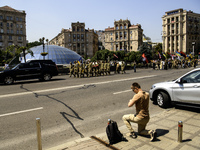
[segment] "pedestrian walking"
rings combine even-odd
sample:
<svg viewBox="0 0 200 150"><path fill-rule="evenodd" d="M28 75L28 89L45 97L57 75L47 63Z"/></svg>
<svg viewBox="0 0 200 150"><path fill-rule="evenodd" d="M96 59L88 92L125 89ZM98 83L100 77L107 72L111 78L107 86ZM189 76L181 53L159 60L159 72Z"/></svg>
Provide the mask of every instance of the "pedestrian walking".
<svg viewBox="0 0 200 150"><path fill-rule="evenodd" d="M131 114L125 115L122 117L123 121L127 127L130 133L128 133L128 137L129 136L133 138L137 138L137 134L134 131L131 125L131 122L137 123L138 125L138 134L141 135L150 135L150 141L154 141L155 140L157 135L156 131L152 130L145 130L146 126L150 119L149 112L149 94L141 89L141 86L137 83L136 82L131 85L131 89L132 89L134 93L136 93L133 97L128 103L128 107L132 107L134 104L136 108L136 114Z"/></svg>
<svg viewBox="0 0 200 150"><path fill-rule="evenodd" d="M136 64L135 60L133 64L134 70L135 73L136 71Z"/></svg>

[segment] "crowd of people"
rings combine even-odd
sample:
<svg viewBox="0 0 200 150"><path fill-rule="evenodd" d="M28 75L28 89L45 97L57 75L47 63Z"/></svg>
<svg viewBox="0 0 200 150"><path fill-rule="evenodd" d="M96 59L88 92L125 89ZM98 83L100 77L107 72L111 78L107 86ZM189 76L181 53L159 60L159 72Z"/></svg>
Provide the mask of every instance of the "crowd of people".
<svg viewBox="0 0 200 150"><path fill-rule="evenodd" d="M174 69L185 68L192 67L196 67L197 63L198 65L198 60L196 59L189 60L185 59L179 60L181 59L169 60L165 59L167 60L154 60L152 61L153 65L153 69L156 70L154 69L161 70Z"/></svg>
<svg viewBox="0 0 200 150"><path fill-rule="evenodd" d="M96 76L106 75L110 75L110 71L111 65L109 61L100 61L92 62L90 61L86 62L78 61L74 61L74 63L70 62L70 75L68 76L72 77L73 76L77 78ZM115 68L115 73L120 73L120 67L119 62L114 62L113 65L114 65L116 69ZM121 65L121 70L122 74L125 73L125 64L123 61Z"/></svg>

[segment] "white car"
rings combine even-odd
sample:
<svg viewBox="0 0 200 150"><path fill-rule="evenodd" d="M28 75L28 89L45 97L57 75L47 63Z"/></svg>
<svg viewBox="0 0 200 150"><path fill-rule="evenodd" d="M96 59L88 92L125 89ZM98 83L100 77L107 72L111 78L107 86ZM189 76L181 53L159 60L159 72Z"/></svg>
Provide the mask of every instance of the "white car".
<svg viewBox="0 0 200 150"><path fill-rule="evenodd" d="M197 68L185 74L179 78L175 80L167 82L164 82L153 84L149 92L150 94L150 99L159 105L160 107L165 108L169 107L172 103L178 103L182 105L190 106L194 104L195 107L197 103L198 104L200 104L200 68Z"/></svg>

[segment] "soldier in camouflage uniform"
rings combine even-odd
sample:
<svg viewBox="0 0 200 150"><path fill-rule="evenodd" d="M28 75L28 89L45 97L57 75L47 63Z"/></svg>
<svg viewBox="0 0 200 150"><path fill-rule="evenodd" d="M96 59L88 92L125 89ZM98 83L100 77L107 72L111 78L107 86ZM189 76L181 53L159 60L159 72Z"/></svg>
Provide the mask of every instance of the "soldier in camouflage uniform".
<svg viewBox="0 0 200 150"><path fill-rule="evenodd" d="M92 62L89 62L88 67L88 77L90 77L92 73Z"/></svg>
<svg viewBox="0 0 200 150"><path fill-rule="evenodd" d="M83 64L82 61L80 61L79 66L79 78L81 78L83 74L83 78L84 77L83 70L84 72L83 68Z"/></svg>
<svg viewBox="0 0 200 150"><path fill-rule="evenodd" d="M78 77L78 73L79 65L77 61L75 61L74 64L74 77Z"/></svg>
<svg viewBox="0 0 200 150"><path fill-rule="evenodd" d="M106 62L105 60L103 67L104 72L107 76L107 67Z"/></svg>
<svg viewBox="0 0 200 150"><path fill-rule="evenodd" d="M125 73L126 73L125 70L125 64L122 60L121 69L122 74Z"/></svg>
<svg viewBox="0 0 200 150"><path fill-rule="evenodd" d="M73 66L72 62L70 62L70 78L73 74L74 76L74 64Z"/></svg>
<svg viewBox="0 0 200 150"><path fill-rule="evenodd" d="M119 68L119 63L117 61L116 68L116 72L119 74L120 73Z"/></svg>
<svg viewBox="0 0 200 150"><path fill-rule="evenodd" d="M102 61L101 64L100 68L101 66L101 72L104 76L104 61Z"/></svg>
<svg viewBox="0 0 200 150"><path fill-rule="evenodd" d="M110 63L109 60L106 64L106 70L107 74L111 75L110 74Z"/></svg>
<svg viewBox="0 0 200 150"><path fill-rule="evenodd" d="M96 73L95 71L95 76L99 76L99 62L97 61L95 65L96 71L95 69Z"/></svg>

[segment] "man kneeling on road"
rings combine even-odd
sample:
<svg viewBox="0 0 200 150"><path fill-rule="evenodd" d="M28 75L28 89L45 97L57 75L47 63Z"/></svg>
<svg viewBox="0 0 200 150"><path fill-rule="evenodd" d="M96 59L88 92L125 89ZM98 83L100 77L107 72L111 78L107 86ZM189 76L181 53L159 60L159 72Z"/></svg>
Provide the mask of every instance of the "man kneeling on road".
<svg viewBox="0 0 200 150"><path fill-rule="evenodd" d="M131 100L129 101L128 106L128 107L132 107L135 103L136 111L136 115L132 114L124 115L122 118L130 133L127 135L130 136L132 138L137 138L137 136L132 127L130 122L133 122L138 124L138 134L143 135L150 135L151 138L150 141L154 141L155 140L157 135L156 131L152 130L145 130L146 126L150 119L149 114L149 94L146 92L142 91L142 90L139 84L135 82L135 83L132 84L131 88L135 94Z"/></svg>

